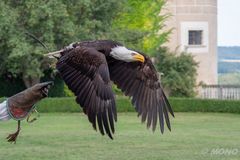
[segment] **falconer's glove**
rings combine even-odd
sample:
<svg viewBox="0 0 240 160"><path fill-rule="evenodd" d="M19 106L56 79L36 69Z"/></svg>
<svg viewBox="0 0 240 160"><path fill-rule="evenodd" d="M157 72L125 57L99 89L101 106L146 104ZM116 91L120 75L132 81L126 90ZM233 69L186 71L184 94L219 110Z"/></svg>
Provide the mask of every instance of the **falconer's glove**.
<svg viewBox="0 0 240 160"><path fill-rule="evenodd" d="M18 135L20 131L20 124L21 120L25 119L35 107L34 105L42 99L48 96L48 91L53 84L53 82L45 82L43 83L39 83L7 99L7 107L8 113L10 116L12 118L18 121L18 125L17 130L15 133L9 135L7 138L9 142L13 142L16 143L16 140Z"/></svg>

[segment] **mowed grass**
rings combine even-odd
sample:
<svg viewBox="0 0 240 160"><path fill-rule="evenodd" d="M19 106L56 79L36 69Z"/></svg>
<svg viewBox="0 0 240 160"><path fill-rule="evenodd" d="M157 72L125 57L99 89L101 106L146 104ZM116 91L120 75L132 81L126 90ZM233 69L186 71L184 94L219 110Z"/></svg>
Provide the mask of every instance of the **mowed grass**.
<svg viewBox="0 0 240 160"><path fill-rule="evenodd" d="M86 117L81 113L44 113L35 123L29 124L24 121L22 126L22 130L18 139L17 144L9 144L5 139L8 133L15 131L16 125L16 121L0 122L0 159L3 160L89 160L207 160L218 159L239 160L240 154L240 114L210 113L176 113L176 118L172 119L172 132L166 131L163 136L159 133L159 129L153 134L151 130L147 130L145 125L141 124L139 118L136 117L136 113L118 113L118 122L116 125L116 132L114 135L114 140L110 140L107 136L102 136L93 130ZM224 153L228 151L232 151L229 153ZM220 148L220 151L215 151Z"/></svg>

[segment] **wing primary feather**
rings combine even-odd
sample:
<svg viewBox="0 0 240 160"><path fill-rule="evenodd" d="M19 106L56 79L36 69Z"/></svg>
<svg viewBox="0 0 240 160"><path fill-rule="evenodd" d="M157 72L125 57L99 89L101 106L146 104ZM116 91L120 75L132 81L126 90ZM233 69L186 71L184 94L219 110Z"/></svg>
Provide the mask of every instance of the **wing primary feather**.
<svg viewBox="0 0 240 160"><path fill-rule="evenodd" d="M171 114L174 118L175 117L174 113L168 100L164 92L162 91L163 96L168 108L168 110Z"/></svg>
<svg viewBox="0 0 240 160"><path fill-rule="evenodd" d="M82 95L84 92L84 88L82 87L86 87L87 82L88 84L89 79L88 78L83 76L82 78L82 82L79 86L76 92L77 93L79 94L76 96L82 96Z"/></svg>
<svg viewBox="0 0 240 160"><path fill-rule="evenodd" d="M135 108L136 109L136 108L135 104L139 93L138 92L140 86L140 82L138 79L134 84L135 88L134 86L134 91L132 101L131 101ZM137 111L138 110L136 110L136 111Z"/></svg>
<svg viewBox="0 0 240 160"><path fill-rule="evenodd" d="M89 105L91 109L91 113L92 112L96 115L97 112L96 107L97 106L96 103L97 102L96 99L96 92L97 91L93 90L90 101Z"/></svg>
<svg viewBox="0 0 240 160"><path fill-rule="evenodd" d="M102 116L103 120L102 118L105 130L109 137L109 138L113 139L112 134L111 136L111 131L110 131L107 117L107 112L105 107L104 110L102 113Z"/></svg>
<svg viewBox="0 0 240 160"><path fill-rule="evenodd" d="M88 83L85 87L85 88L81 90L85 93L82 93L81 100L82 100L82 104L84 108L88 108L88 107L89 103L88 105L89 99L90 94L93 94L88 91L90 91L92 86L91 83Z"/></svg>
<svg viewBox="0 0 240 160"><path fill-rule="evenodd" d="M144 93L146 89L144 85L144 82L141 82L140 87L138 91L139 93L137 99L137 100L139 103L139 108L138 106L139 112L140 114L146 107L144 105L144 98L143 100Z"/></svg>
<svg viewBox="0 0 240 160"><path fill-rule="evenodd" d="M90 109L89 107L87 112L89 121L92 123L92 127L95 128L93 129L97 131L96 124L96 113L92 112L91 107Z"/></svg>
<svg viewBox="0 0 240 160"><path fill-rule="evenodd" d="M127 83L125 94L127 96L131 96L129 97L133 96L132 93L133 93L134 83L134 79L130 79L128 85Z"/></svg>
<svg viewBox="0 0 240 160"><path fill-rule="evenodd" d="M64 76L64 79L69 82L70 82L74 80L76 79L74 78L78 77L76 75L77 71L76 70L72 70L72 72Z"/></svg>
<svg viewBox="0 0 240 160"><path fill-rule="evenodd" d="M103 114L105 105L104 103L104 99L103 101L99 96L100 100L99 104L100 102L99 109L100 107L100 112L102 112Z"/></svg>
<svg viewBox="0 0 240 160"><path fill-rule="evenodd" d="M164 105L161 99L159 101L159 116L160 130L163 135L164 129L164 122L163 111L163 107Z"/></svg>
<svg viewBox="0 0 240 160"><path fill-rule="evenodd" d="M115 122L117 122L117 112L115 99L114 98L111 100L112 106L112 110Z"/></svg>
<svg viewBox="0 0 240 160"><path fill-rule="evenodd" d="M157 122L157 120L158 116L157 118L158 110L158 106L157 102L159 97L158 98L157 91L158 90L155 90L154 103L152 110L153 114L153 118L151 119L153 119L152 126L152 131L154 132L156 128Z"/></svg>
<svg viewBox="0 0 240 160"><path fill-rule="evenodd" d="M142 108L142 122L145 122L147 115L148 108L150 96L150 90L151 89L147 88L144 90L147 92L146 95L146 101L145 100L144 105L146 103L147 105L142 107L141 110Z"/></svg>
<svg viewBox="0 0 240 160"><path fill-rule="evenodd" d="M108 110L108 117L110 125L112 132L113 134L115 131L113 118L112 107L109 107ZM109 102L111 103L111 101ZM111 104L111 105L112 105L113 104Z"/></svg>
<svg viewBox="0 0 240 160"><path fill-rule="evenodd" d="M136 96L135 109L138 113L138 116L141 115L143 109L143 105L142 102L143 102L142 99L143 101L142 96L144 89L143 90L144 85L143 87L143 82L140 82L139 88L138 88Z"/></svg>
<svg viewBox="0 0 240 160"><path fill-rule="evenodd" d="M65 74L67 74L71 72L72 70L72 68L66 64L64 63L57 63L57 66L56 66L58 70L58 71L62 73L62 75Z"/></svg>
<svg viewBox="0 0 240 160"><path fill-rule="evenodd" d="M78 78L75 79L72 83L74 84L72 89L71 90L75 93L73 94L78 95L80 90L79 91L79 86L80 86L82 82L81 78L82 79L80 74L78 72Z"/></svg>
<svg viewBox="0 0 240 160"><path fill-rule="evenodd" d="M125 71L125 69L124 68L120 68L117 73L114 74L116 80L118 80L124 75Z"/></svg>
<svg viewBox="0 0 240 160"><path fill-rule="evenodd" d="M96 116L97 115L93 114L92 119L92 125L95 131L96 130L97 132L96 121Z"/></svg>
<svg viewBox="0 0 240 160"><path fill-rule="evenodd" d="M164 115L167 126L170 131L171 131L171 125L170 124L168 112L167 105L164 99L163 99L165 106L164 104L163 111Z"/></svg>
<svg viewBox="0 0 240 160"><path fill-rule="evenodd" d="M120 63L116 62L113 66L110 67L110 73L115 76L118 75L119 71L123 69L124 67L124 65L121 65L124 63Z"/></svg>
<svg viewBox="0 0 240 160"><path fill-rule="evenodd" d="M86 97L84 103L84 107L88 108L89 109L92 107L90 106L92 94L94 92L93 85L88 85L90 86L87 93L86 92Z"/></svg>
<svg viewBox="0 0 240 160"><path fill-rule="evenodd" d="M121 80L122 85L121 83L121 88L122 90L125 94L126 95L127 86L129 83L130 78L131 80L131 74L133 73L130 73L130 76L128 73L124 72L124 73L119 80L120 82Z"/></svg>
<svg viewBox="0 0 240 160"><path fill-rule="evenodd" d="M86 96L86 94L85 94L87 90L87 88L89 88L91 84L91 81L90 80L86 78L85 80L84 78L84 81L82 85L80 86L81 90L78 95L79 96L81 96L83 98L81 99L86 98L83 96Z"/></svg>
<svg viewBox="0 0 240 160"><path fill-rule="evenodd" d="M147 108L149 104L148 105L148 100L149 88L147 87L145 87L142 97L143 101L143 105L147 110Z"/></svg>
<svg viewBox="0 0 240 160"><path fill-rule="evenodd" d="M148 129L151 125L152 121L152 116L153 112L152 114L153 109L152 111L153 105L152 107L153 103L152 104L153 100L153 91L154 90L150 89L150 100L149 98L150 103L147 110L148 114L147 112L147 118L148 116L147 121L147 127Z"/></svg>
<svg viewBox="0 0 240 160"><path fill-rule="evenodd" d="M129 92L133 90L131 88L133 87L135 76L134 72L131 72L127 74L129 76L127 77L126 77L125 81L122 85L122 89L124 89L122 91L124 92L126 96L132 96L131 92Z"/></svg>
<svg viewBox="0 0 240 160"><path fill-rule="evenodd" d="M97 114L98 127L101 134L104 135L105 134L104 131L102 121L102 116L100 112Z"/></svg>

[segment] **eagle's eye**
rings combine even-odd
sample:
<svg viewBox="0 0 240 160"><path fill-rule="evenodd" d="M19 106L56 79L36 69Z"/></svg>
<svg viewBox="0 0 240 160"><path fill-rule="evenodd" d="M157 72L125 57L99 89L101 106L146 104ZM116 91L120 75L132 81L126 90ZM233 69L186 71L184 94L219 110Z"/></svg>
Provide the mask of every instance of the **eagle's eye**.
<svg viewBox="0 0 240 160"><path fill-rule="evenodd" d="M136 53L132 52L131 54L132 56L136 55Z"/></svg>

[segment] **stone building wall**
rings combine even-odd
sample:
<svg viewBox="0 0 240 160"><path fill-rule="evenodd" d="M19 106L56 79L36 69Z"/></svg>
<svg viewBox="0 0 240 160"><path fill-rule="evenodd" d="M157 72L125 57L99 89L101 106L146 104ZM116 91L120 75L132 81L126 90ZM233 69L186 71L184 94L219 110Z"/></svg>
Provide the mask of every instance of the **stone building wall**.
<svg viewBox="0 0 240 160"><path fill-rule="evenodd" d="M167 4L164 12L172 14L166 23L167 28L173 28L173 32L170 37L169 41L166 45L172 50L178 50L179 52L184 51L194 55L195 60L199 63L198 72L197 83L202 82L206 84L217 84L217 0L167 0ZM197 38L196 33L192 35L191 31L201 33L201 44L193 45L189 45L190 41L189 34L192 37Z"/></svg>

